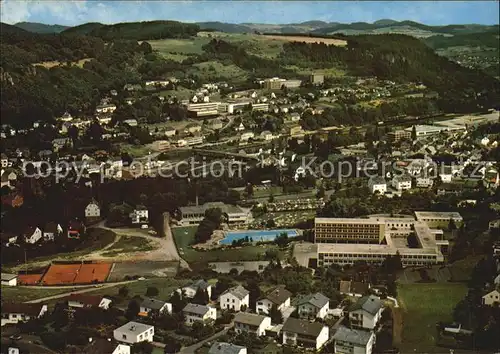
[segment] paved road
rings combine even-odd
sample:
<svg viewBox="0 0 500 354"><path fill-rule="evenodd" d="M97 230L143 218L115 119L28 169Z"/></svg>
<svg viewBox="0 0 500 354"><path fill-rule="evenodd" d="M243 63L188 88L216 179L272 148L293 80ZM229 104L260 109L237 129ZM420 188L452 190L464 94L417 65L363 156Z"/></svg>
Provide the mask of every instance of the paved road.
<svg viewBox="0 0 500 354"><path fill-rule="evenodd" d="M38 303L57 299L66 297L72 294L78 294L85 293L107 288L114 287L118 285L126 284L138 281L139 280L129 280L131 281L126 281L114 283L106 283L101 285L103 286L88 288L90 289L85 289L73 291L68 292L47 297L37 299L29 301L24 302L27 303ZM42 288L47 289L47 286ZM41 288L43 287L39 287L37 288Z"/></svg>
<svg viewBox="0 0 500 354"><path fill-rule="evenodd" d="M172 232L170 225L170 216L168 212L163 213L163 234L166 247L168 247L168 251L175 259L180 261L180 266L184 268L190 269L189 264L185 260L181 258L178 252Z"/></svg>
<svg viewBox="0 0 500 354"><path fill-rule="evenodd" d="M195 344L188 347L182 348L179 353L180 354L192 354L206 343L214 340L227 333L229 329L234 325L232 324L219 332L218 332L210 337Z"/></svg>

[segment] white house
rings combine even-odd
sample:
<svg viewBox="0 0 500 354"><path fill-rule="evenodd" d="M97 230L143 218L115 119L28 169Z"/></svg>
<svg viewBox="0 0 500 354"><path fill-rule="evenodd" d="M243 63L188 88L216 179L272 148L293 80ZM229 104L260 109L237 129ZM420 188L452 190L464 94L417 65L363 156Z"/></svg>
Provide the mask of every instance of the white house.
<svg viewBox="0 0 500 354"><path fill-rule="evenodd" d="M140 315L144 315L146 316L151 312L155 311L159 314L171 314L172 312L172 304L170 303L155 299L151 298L144 298L140 305Z"/></svg>
<svg viewBox="0 0 500 354"><path fill-rule="evenodd" d="M165 136L167 137L171 137L176 135L176 129L172 128L166 128L164 132Z"/></svg>
<svg viewBox="0 0 500 354"><path fill-rule="evenodd" d="M128 344L118 343L116 341L109 339L98 338L98 339L89 338L89 344L85 347L83 352L87 354L131 354L131 348Z"/></svg>
<svg viewBox="0 0 500 354"><path fill-rule="evenodd" d="M387 184L384 178L382 177L372 177L368 182L368 186L372 194L373 193L377 192L382 195L387 191Z"/></svg>
<svg viewBox="0 0 500 354"><path fill-rule="evenodd" d="M185 325L191 325L195 322L205 322L213 320L214 322L217 317L217 312L215 308L209 306L189 303L182 310L185 317Z"/></svg>
<svg viewBox="0 0 500 354"><path fill-rule="evenodd" d="M451 183L453 176L451 166L443 166L439 172L439 176L442 182L445 183Z"/></svg>
<svg viewBox="0 0 500 354"><path fill-rule="evenodd" d="M3 153L1 153L1 164L0 162L1 168L5 168L9 167L9 160L7 155Z"/></svg>
<svg viewBox="0 0 500 354"><path fill-rule="evenodd" d="M286 308L290 307L291 303L291 293L283 287L277 287L268 293L263 297L256 302L256 312L259 314L268 314L274 304L278 310L282 311Z"/></svg>
<svg viewBox="0 0 500 354"><path fill-rule="evenodd" d="M377 296L372 295L362 297L355 303L349 307L349 317L352 328L359 328L368 329L372 330L375 327L381 316L383 308L381 300Z"/></svg>
<svg viewBox="0 0 500 354"><path fill-rule="evenodd" d="M16 324L20 322L26 322L31 319L38 318L42 317L47 311L47 305L43 304L12 303L4 303L1 307L2 318L1 319L1 326L8 324Z"/></svg>
<svg viewBox="0 0 500 354"><path fill-rule="evenodd" d="M418 176L415 178L416 186L416 187L421 188L427 188L432 187L434 182L433 178L425 176Z"/></svg>
<svg viewBox="0 0 500 354"><path fill-rule="evenodd" d="M283 337L283 344L285 345L309 347L319 350L329 339L329 328L321 323L289 317L283 325L282 329Z"/></svg>
<svg viewBox="0 0 500 354"><path fill-rule="evenodd" d="M340 326L337 330L333 337L334 341L334 353L349 354L371 354L375 340L375 334L371 331L367 331L352 329L342 326Z"/></svg>
<svg viewBox="0 0 500 354"><path fill-rule="evenodd" d="M313 318L325 318L328 312L329 306L329 299L321 293L317 293L301 297L297 301L297 309L299 317L302 318L312 319Z"/></svg>
<svg viewBox="0 0 500 354"><path fill-rule="evenodd" d="M154 326L136 322L132 321L114 330L113 333L114 338L118 341L132 344L137 343L144 341L152 342L154 334Z"/></svg>
<svg viewBox="0 0 500 354"><path fill-rule="evenodd" d="M397 190L399 191L403 190L407 190L411 189L412 185L412 181L410 176L402 175L397 175L395 176L394 176L391 182L393 187Z"/></svg>
<svg viewBox="0 0 500 354"><path fill-rule="evenodd" d="M69 307L74 308L79 308L94 307L101 308L107 310L111 304L112 300L108 298L103 296L83 294L71 294L67 299Z"/></svg>
<svg viewBox="0 0 500 354"><path fill-rule="evenodd" d="M247 354L247 348L245 347L236 345L231 343L221 342L215 342L210 348L208 352L208 354Z"/></svg>
<svg viewBox="0 0 500 354"><path fill-rule="evenodd" d="M273 138L273 134L269 131L264 131L260 134L260 138L266 141L272 140Z"/></svg>
<svg viewBox="0 0 500 354"><path fill-rule="evenodd" d="M50 241L55 239L55 238L63 233L63 229L61 225L58 223L52 222L48 222L45 226L43 230L43 237L44 241Z"/></svg>
<svg viewBox="0 0 500 354"><path fill-rule="evenodd" d="M248 141L249 139L253 139L254 137L254 133L252 132L245 132L241 134L240 139L242 141Z"/></svg>
<svg viewBox="0 0 500 354"><path fill-rule="evenodd" d="M92 200L85 208L85 217L88 218L99 218L100 216L100 207L96 201L94 200Z"/></svg>
<svg viewBox="0 0 500 354"><path fill-rule="evenodd" d="M148 224L149 220L149 214L148 209L142 206L137 206L135 210L129 215L131 219L132 224Z"/></svg>
<svg viewBox="0 0 500 354"><path fill-rule="evenodd" d="M107 104L103 105L98 105L96 108L96 113L113 113L116 109L116 105L112 104Z"/></svg>
<svg viewBox="0 0 500 354"><path fill-rule="evenodd" d="M500 305L500 293L498 290L494 290L482 296L482 303L485 305L492 306L496 303L499 303Z"/></svg>
<svg viewBox="0 0 500 354"><path fill-rule="evenodd" d="M237 312L234 318L234 327L235 331L239 334L243 332L253 333L257 336L261 336L265 335L266 330L271 328L271 318L267 316L260 315L243 312Z"/></svg>
<svg viewBox="0 0 500 354"><path fill-rule="evenodd" d="M37 227L28 227L23 235L26 243L33 244L37 243L42 237L42 231Z"/></svg>
<svg viewBox="0 0 500 354"><path fill-rule="evenodd" d="M16 286L17 284L17 278L18 278L17 274L15 274L1 273L1 285L10 286Z"/></svg>
<svg viewBox="0 0 500 354"><path fill-rule="evenodd" d="M236 311L241 311L242 306L248 309L249 303L249 291L240 285L227 290L220 296L219 300L220 306L222 310L228 309Z"/></svg>
<svg viewBox="0 0 500 354"><path fill-rule="evenodd" d="M212 290L212 285L208 284L205 280L201 279L199 279L188 285L182 288L178 289L177 290L178 293L188 298L193 298L199 290L205 290L207 293L209 298L211 298Z"/></svg>

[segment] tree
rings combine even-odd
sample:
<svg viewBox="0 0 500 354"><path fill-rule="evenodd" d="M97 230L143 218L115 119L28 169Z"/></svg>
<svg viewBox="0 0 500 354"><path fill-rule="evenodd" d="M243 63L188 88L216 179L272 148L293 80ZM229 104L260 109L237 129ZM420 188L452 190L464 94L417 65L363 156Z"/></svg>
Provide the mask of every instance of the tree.
<svg viewBox="0 0 500 354"><path fill-rule="evenodd" d="M143 342L136 343L132 345L131 349L131 353L136 354L150 354L152 353L154 348L152 344L150 342L146 341L141 341Z"/></svg>
<svg viewBox="0 0 500 354"><path fill-rule="evenodd" d="M125 316L128 320L132 320L136 318L140 310L140 306L138 302L135 300L131 300L128 305L127 309L125 313Z"/></svg>
<svg viewBox="0 0 500 354"><path fill-rule="evenodd" d="M412 128L411 137L412 141L415 141L417 138L416 127L414 124Z"/></svg>
<svg viewBox="0 0 500 354"><path fill-rule="evenodd" d="M129 289L125 286L121 286L123 287L120 287L118 293L120 297L125 298L127 297L129 293Z"/></svg>
<svg viewBox="0 0 500 354"><path fill-rule="evenodd" d="M325 196L325 190L323 186L321 185L318 189L316 195L317 198L320 199L324 198Z"/></svg>
<svg viewBox="0 0 500 354"><path fill-rule="evenodd" d="M269 316L271 317L271 323L276 324L282 324L283 322L283 316L281 312L277 307L275 304L273 304L269 312Z"/></svg>
<svg viewBox="0 0 500 354"><path fill-rule="evenodd" d="M245 189L245 191L247 195L247 197L252 197L254 193L254 188L252 184L250 183L248 183Z"/></svg>
<svg viewBox="0 0 500 354"><path fill-rule="evenodd" d="M146 296L150 297L154 297L159 295L159 291L158 288L154 287L148 287L146 291Z"/></svg>
<svg viewBox="0 0 500 354"><path fill-rule="evenodd" d="M192 300L192 303L196 304L205 305L209 302L209 297L207 291L203 289L199 289L196 293Z"/></svg>
<svg viewBox="0 0 500 354"><path fill-rule="evenodd" d="M179 352L182 347L182 343L176 338L171 336L165 335L163 338L163 342L165 345L164 350L164 354L173 354Z"/></svg>
<svg viewBox="0 0 500 354"><path fill-rule="evenodd" d="M181 296L178 291L175 291L172 295L169 301L172 305L172 311L175 313L180 313L184 308L187 304L187 301L186 301L184 296Z"/></svg>
<svg viewBox="0 0 500 354"><path fill-rule="evenodd" d="M271 218L267 220L266 225L267 228L275 228L276 226L276 224L273 218Z"/></svg>

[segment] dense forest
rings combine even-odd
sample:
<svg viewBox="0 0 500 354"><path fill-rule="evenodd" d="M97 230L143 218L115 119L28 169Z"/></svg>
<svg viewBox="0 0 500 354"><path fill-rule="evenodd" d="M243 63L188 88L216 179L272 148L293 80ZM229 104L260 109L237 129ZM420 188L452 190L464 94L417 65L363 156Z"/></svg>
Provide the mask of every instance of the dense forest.
<svg viewBox="0 0 500 354"><path fill-rule="evenodd" d="M106 41L121 40L148 40L168 38L188 38L196 35L200 28L197 24L182 23L175 21L149 21L147 22L141 22L121 23L110 25L105 25L97 23L93 23L85 24L67 29L63 33L67 34L74 33L84 34L95 37L99 37Z"/></svg>

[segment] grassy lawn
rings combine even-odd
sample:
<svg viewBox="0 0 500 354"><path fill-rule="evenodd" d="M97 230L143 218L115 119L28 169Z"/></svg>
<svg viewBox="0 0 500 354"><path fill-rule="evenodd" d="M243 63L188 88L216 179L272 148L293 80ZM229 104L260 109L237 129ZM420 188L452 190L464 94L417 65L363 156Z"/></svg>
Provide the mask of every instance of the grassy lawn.
<svg viewBox="0 0 500 354"><path fill-rule="evenodd" d="M135 157L141 157L147 155L151 149L144 145L143 145L122 144L120 146L121 151L128 153L130 156Z"/></svg>
<svg viewBox="0 0 500 354"><path fill-rule="evenodd" d="M29 301L37 299L56 295L68 292L71 290L65 289L61 289L41 288L37 289L14 286L16 287L5 286L1 286L2 297L2 301L9 302L22 302Z"/></svg>
<svg viewBox="0 0 500 354"><path fill-rule="evenodd" d="M435 345L435 336L436 332L435 325L437 321L450 321L452 318L452 313L453 309L458 302L463 299L467 292L467 288L464 284L452 283L415 283L413 284L402 284L398 285L399 300L404 311L403 318L403 340L400 348L402 353L414 352L441 353L446 350Z"/></svg>
<svg viewBox="0 0 500 354"><path fill-rule="evenodd" d="M178 85L177 90L164 90L159 92L158 95L167 97L170 96L174 96L178 98L176 99L183 100L190 99L194 96L194 91L188 89Z"/></svg>
<svg viewBox="0 0 500 354"><path fill-rule="evenodd" d="M154 249L154 247L149 240L141 237L122 236L108 251L103 253L103 256L114 256L121 253L138 252L142 251L146 252Z"/></svg>
<svg viewBox="0 0 500 354"><path fill-rule="evenodd" d="M170 298L170 294L176 289L190 282L187 280L179 280L171 278L150 278L152 279L141 280L127 284L114 287L100 289L87 293L93 295L106 295L116 297L118 297L119 290L122 286L126 286L128 288L129 292L127 299L131 299L135 296L145 296L148 287L156 287L159 291L159 295L154 298L166 301Z"/></svg>
<svg viewBox="0 0 500 354"><path fill-rule="evenodd" d="M195 64L191 67L190 71L194 74L198 75L201 79L208 80L220 78L226 79L230 79L234 81L244 81L247 77L247 73L234 64L229 65L225 65L217 61L209 61Z"/></svg>
<svg viewBox="0 0 500 354"><path fill-rule="evenodd" d="M179 54L202 54L202 46L206 44L210 41L210 38L202 38L198 37L191 39L172 39L152 40L147 42L151 44L153 50L156 50L162 54L170 53Z"/></svg>
<svg viewBox="0 0 500 354"><path fill-rule="evenodd" d="M197 227L180 227L172 229L173 234L180 256L184 258L188 263L203 263L221 261L227 261L231 262L240 261L262 260L266 250L273 249L277 249L277 247L273 245L265 246L247 246L239 248L223 249L218 249L207 251L197 251L188 246L193 242Z"/></svg>

